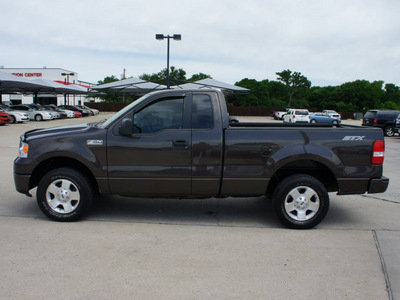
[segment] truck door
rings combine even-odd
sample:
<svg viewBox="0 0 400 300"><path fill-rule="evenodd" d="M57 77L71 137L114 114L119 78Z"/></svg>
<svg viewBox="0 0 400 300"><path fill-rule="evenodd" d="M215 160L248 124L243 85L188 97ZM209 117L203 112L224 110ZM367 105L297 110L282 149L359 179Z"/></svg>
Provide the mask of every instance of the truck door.
<svg viewBox="0 0 400 300"><path fill-rule="evenodd" d="M132 114L133 126L135 133L130 136L121 136L114 130L109 130L107 144L109 186L111 193L138 195L157 195L161 196L178 195L191 195L191 130L190 125L184 117L186 114L190 120L190 111L184 112L190 108L185 103L191 101L190 97L180 96L172 96L158 99Z"/></svg>

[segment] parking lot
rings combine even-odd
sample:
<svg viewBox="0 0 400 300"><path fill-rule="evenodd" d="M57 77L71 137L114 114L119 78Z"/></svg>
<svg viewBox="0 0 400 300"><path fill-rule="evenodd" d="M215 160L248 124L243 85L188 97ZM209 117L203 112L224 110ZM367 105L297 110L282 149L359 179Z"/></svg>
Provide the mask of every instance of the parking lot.
<svg viewBox="0 0 400 300"><path fill-rule="evenodd" d="M97 200L88 216L84 220L73 223L59 223L48 220L38 208L35 197L29 198L15 191L12 173L13 161L17 154L20 134L30 129L82 123L108 118L110 114L102 113L94 117L7 125L0 127L0 200L0 299L7 299L267 299L392 299L400 299L400 193L397 189L400 182L400 136L386 138L386 153L383 174L391 179L388 191L383 194L340 196L331 193L331 207L325 220L312 230L292 230L284 228L274 216L271 203L266 198L190 199L149 199L106 196ZM359 124L361 121L344 121L343 123ZM272 120L258 117L257 121Z"/></svg>

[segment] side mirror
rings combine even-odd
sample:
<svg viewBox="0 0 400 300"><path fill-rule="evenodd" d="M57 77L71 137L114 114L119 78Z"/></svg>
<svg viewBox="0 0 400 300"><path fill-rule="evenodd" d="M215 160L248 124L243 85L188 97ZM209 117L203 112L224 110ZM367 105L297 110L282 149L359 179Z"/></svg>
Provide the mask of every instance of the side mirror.
<svg viewBox="0 0 400 300"><path fill-rule="evenodd" d="M132 136L133 131L132 128L132 120L130 118L127 118L123 119L119 127L119 134L123 136Z"/></svg>

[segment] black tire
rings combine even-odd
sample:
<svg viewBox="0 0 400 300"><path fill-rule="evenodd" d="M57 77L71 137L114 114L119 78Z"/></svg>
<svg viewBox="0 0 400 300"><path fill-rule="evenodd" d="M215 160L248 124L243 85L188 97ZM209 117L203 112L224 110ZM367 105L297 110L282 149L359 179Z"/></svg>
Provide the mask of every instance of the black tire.
<svg viewBox="0 0 400 300"><path fill-rule="evenodd" d="M43 120L43 116L40 114L36 114L34 118L35 118L35 121L42 121Z"/></svg>
<svg viewBox="0 0 400 300"><path fill-rule="evenodd" d="M58 168L60 169L55 169L46 174L40 181L37 190L37 201L40 208L46 216L53 220L66 222L78 220L90 207L93 199L93 192L89 180L82 174L74 169L66 168Z"/></svg>
<svg viewBox="0 0 400 300"><path fill-rule="evenodd" d="M384 129L384 135L387 136L391 137L394 136L395 133L394 130L393 126L386 126Z"/></svg>
<svg viewBox="0 0 400 300"><path fill-rule="evenodd" d="M312 123L314 124L317 123L315 119L312 119L311 122Z"/></svg>
<svg viewBox="0 0 400 300"><path fill-rule="evenodd" d="M333 120L332 123L333 125L337 125L338 123L338 121L337 120Z"/></svg>
<svg viewBox="0 0 400 300"><path fill-rule="evenodd" d="M10 116L12 125L13 124L17 123L16 122L16 120L15 116L11 115Z"/></svg>
<svg viewBox="0 0 400 300"><path fill-rule="evenodd" d="M304 174L298 174L287 177L280 182L274 192L273 201L274 210L277 216L285 226L296 229L308 229L313 227L320 223L323 220L327 213L329 208L329 196L324 185L314 177Z"/></svg>

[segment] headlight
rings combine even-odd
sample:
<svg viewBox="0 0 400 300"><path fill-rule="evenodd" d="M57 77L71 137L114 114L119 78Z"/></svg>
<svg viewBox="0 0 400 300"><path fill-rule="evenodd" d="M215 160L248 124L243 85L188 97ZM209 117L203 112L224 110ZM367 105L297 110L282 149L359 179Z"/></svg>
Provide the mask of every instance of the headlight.
<svg viewBox="0 0 400 300"><path fill-rule="evenodd" d="M19 152L19 157L23 158L27 158L28 156L29 149L29 145L26 143L21 141L20 143Z"/></svg>

